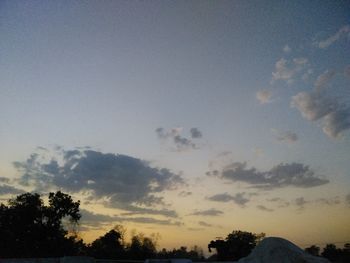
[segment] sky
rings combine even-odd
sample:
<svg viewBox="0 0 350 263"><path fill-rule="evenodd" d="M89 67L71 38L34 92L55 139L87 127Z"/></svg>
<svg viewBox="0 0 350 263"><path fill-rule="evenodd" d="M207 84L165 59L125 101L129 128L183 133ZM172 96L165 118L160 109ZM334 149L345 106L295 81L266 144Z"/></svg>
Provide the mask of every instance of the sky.
<svg viewBox="0 0 350 263"><path fill-rule="evenodd" d="M79 232L87 243L119 224L146 234L159 233L158 248L200 245L205 250L209 242L217 237L225 237L234 230L241 230L286 238L302 247L333 242L340 245L350 239L350 1L28 1L2 0L0 6L0 196L2 202L28 191L46 195L51 191L61 190L80 200L82 216Z"/></svg>

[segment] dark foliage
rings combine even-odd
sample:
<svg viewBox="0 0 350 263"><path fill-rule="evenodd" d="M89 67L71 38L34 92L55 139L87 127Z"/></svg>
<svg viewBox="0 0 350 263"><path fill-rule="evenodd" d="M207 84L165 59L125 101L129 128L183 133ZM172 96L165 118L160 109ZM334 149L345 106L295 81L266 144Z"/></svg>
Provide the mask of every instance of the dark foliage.
<svg viewBox="0 0 350 263"><path fill-rule="evenodd" d="M328 259L332 262L341 263L346 263L350 262L350 244L348 243L346 244L345 244L343 249L338 248L333 244L327 244L322 253L320 254L324 257Z"/></svg>
<svg viewBox="0 0 350 263"><path fill-rule="evenodd" d="M77 239L74 235L68 236L68 232L63 226L63 219L69 219L70 224L76 224L80 218L79 207L79 201L74 202L70 196L59 191L58 192L49 194L49 205L45 206L39 194L26 193L18 196L14 199L9 200L8 205L0 204L0 257L4 258L19 257L52 257L70 255L77 255L84 249L84 245L82 241Z"/></svg>
<svg viewBox="0 0 350 263"><path fill-rule="evenodd" d="M313 245L312 246L305 248L305 252L306 252L314 256L319 256L320 252L320 247Z"/></svg>
<svg viewBox="0 0 350 263"><path fill-rule="evenodd" d="M208 244L208 248L211 253L211 248L215 248L217 252L217 260L222 261L236 261L243 257L247 256L257 244L261 239L265 237L265 233L258 234L242 231L234 231L228 235L225 240L218 239L214 241L213 240Z"/></svg>
<svg viewBox="0 0 350 263"><path fill-rule="evenodd" d="M193 261L203 261L205 260L203 252L203 250L197 246L195 246L190 250L188 252L187 247L183 246L178 249L169 250L168 252L164 247L158 254L158 258L164 259L169 258L185 258L190 259Z"/></svg>
<svg viewBox="0 0 350 263"><path fill-rule="evenodd" d="M123 237L122 233L115 228L110 231L103 236L99 238L92 242L92 244L87 247L88 254L93 257L103 259L120 259L125 258L126 253L124 248L123 241Z"/></svg>

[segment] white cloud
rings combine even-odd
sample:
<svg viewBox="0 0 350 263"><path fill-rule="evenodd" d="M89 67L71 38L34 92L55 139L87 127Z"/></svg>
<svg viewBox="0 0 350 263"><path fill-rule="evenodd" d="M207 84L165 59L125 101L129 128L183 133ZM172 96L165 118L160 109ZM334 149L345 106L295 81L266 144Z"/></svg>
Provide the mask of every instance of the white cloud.
<svg viewBox="0 0 350 263"><path fill-rule="evenodd" d="M270 103L271 101L271 99L272 95L270 91L266 90L261 90L256 93L256 99L261 103L259 104L263 104Z"/></svg>
<svg viewBox="0 0 350 263"><path fill-rule="evenodd" d="M300 72L306 67L308 63L308 59L303 57L298 57L300 58L295 58L291 61L285 60L287 59L282 58L276 62L275 66L275 70L272 74L272 78L271 82L273 83L274 81L281 80L285 81L289 84L293 83L295 75Z"/></svg>
<svg viewBox="0 0 350 263"><path fill-rule="evenodd" d="M334 70L326 70L325 72L319 75L314 83L314 86L316 90L321 91L323 89L327 88L328 85L331 79L335 77L336 73Z"/></svg>
<svg viewBox="0 0 350 263"><path fill-rule="evenodd" d="M342 38L347 36L349 39L350 35L350 25L346 25L342 27L335 33L335 34L324 40L320 41L315 44L317 44L319 48L323 49L327 48L335 42Z"/></svg>
<svg viewBox="0 0 350 263"><path fill-rule="evenodd" d="M337 105L335 101L318 92L313 91L311 92L301 92L294 96L292 98L291 106L297 108L301 113L304 118L311 121L315 121L321 118L334 111L335 108L337 108Z"/></svg>
<svg viewBox="0 0 350 263"><path fill-rule="evenodd" d="M332 138L337 138L341 137L343 132L350 129L350 107L341 104L335 99L330 97L324 92L328 86L330 81L333 79L336 74L335 70L328 70L319 75L314 83L314 89L309 92L300 92L291 98L291 106L297 108L304 118L310 121L316 121L321 120L322 130L328 136Z"/></svg>

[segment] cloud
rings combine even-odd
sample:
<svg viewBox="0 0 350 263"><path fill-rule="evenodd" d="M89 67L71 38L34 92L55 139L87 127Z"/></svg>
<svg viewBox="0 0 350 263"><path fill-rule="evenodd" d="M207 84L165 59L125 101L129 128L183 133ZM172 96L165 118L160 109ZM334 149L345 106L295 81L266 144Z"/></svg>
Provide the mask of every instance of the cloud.
<svg viewBox="0 0 350 263"><path fill-rule="evenodd" d="M211 227L214 225L204 222L205 221L200 221L197 223L201 226L206 227Z"/></svg>
<svg viewBox="0 0 350 263"><path fill-rule="evenodd" d="M327 205L333 206L339 204L340 204L340 201L339 197L335 197L331 198L320 198L316 200L316 203Z"/></svg>
<svg viewBox="0 0 350 263"><path fill-rule="evenodd" d="M177 213L175 210L165 209L167 208L158 209L148 208L135 206L133 205L121 205L117 203L118 204L114 206L113 204L107 203L107 206L112 207L123 209L128 211L130 212L124 213L121 214L125 216L128 215L146 214L151 215L162 215L168 217L178 217Z"/></svg>
<svg viewBox="0 0 350 263"><path fill-rule="evenodd" d="M9 195L7 194L16 195L25 193L25 191L21 189L17 188L14 187L9 185L3 184L4 185L0 185L0 195Z"/></svg>
<svg viewBox="0 0 350 263"><path fill-rule="evenodd" d="M287 59L282 58L275 63L275 70L272 74L272 78L271 82L273 83L274 81L281 80L285 81L289 84L291 84L294 80L295 75L301 71L307 66L308 60L308 59L301 57L299 58L295 58L291 61L285 60Z"/></svg>
<svg viewBox="0 0 350 263"><path fill-rule="evenodd" d="M270 91L266 90L261 90L256 93L256 98L260 103L261 104L266 104L271 102L271 99L272 95Z"/></svg>
<svg viewBox="0 0 350 263"><path fill-rule="evenodd" d="M226 193L214 195L210 197L207 197L208 200L218 202L228 202L232 201L238 205L244 207L246 203L248 203L250 200L245 192L240 192L242 193L238 193L233 196Z"/></svg>
<svg viewBox="0 0 350 263"><path fill-rule="evenodd" d="M346 194L345 200L348 205L350 205L350 194L348 194L347 196Z"/></svg>
<svg viewBox="0 0 350 263"><path fill-rule="evenodd" d="M320 91L326 88L327 88L328 85L331 79L335 77L336 73L334 70L326 70L326 71L318 76L314 84L315 89L318 91Z"/></svg>
<svg viewBox="0 0 350 263"><path fill-rule="evenodd" d="M181 135L177 135L173 137L173 140L176 146L179 151L190 149L194 149L196 148L196 144L194 144L191 140L184 137L179 136Z"/></svg>
<svg viewBox="0 0 350 263"><path fill-rule="evenodd" d="M157 135L159 139L170 142L174 145L176 150L179 151L184 151L192 149L198 149L198 145L192 141L192 140L182 136L181 135L183 128L173 128L168 131L161 127L160 127L155 130ZM190 131L190 135L192 139L198 139L202 137L202 135L201 131L197 128L191 128Z"/></svg>
<svg viewBox="0 0 350 263"><path fill-rule="evenodd" d="M291 47L290 49L289 45L286 45L283 47L283 51L286 53L290 53L291 51Z"/></svg>
<svg viewBox="0 0 350 263"><path fill-rule="evenodd" d="M262 205L258 205L257 208L262 211L268 212L272 212L275 210L266 207Z"/></svg>
<svg viewBox="0 0 350 263"><path fill-rule="evenodd" d="M310 202L306 201L304 197L298 197L300 198L296 198L294 203L295 203L296 206L300 209L304 209L305 204L309 203Z"/></svg>
<svg viewBox="0 0 350 263"><path fill-rule="evenodd" d="M175 216L175 211L153 208L159 206L164 206L163 198L156 195L165 191L174 189L185 184L182 176L172 173L169 169L151 167L148 162L125 155L109 153L103 153L98 151L88 150L76 150L60 151L57 156L46 157L46 161L38 154L32 154L25 162L14 162L14 167L22 173L19 183L24 185L33 187L37 191L47 191L51 188L58 188L70 192L83 192L88 193L91 199L98 200L104 200L106 206L117 208L136 213L155 214L170 216Z"/></svg>
<svg viewBox="0 0 350 263"><path fill-rule="evenodd" d="M10 179L6 177L0 177L0 182L3 183L9 183L10 181Z"/></svg>
<svg viewBox="0 0 350 263"><path fill-rule="evenodd" d="M107 224L119 222L130 222L146 224L168 225L173 225L178 226L182 225L182 223L178 221L174 221L167 219L165 220L157 219L149 217L131 217L117 216L113 216L101 214L94 213L84 209L81 209L82 218L81 219L81 224L83 225L94 226L99 226L103 224Z"/></svg>
<svg viewBox="0 0 350 263"><path fill-rule="evenodd" d="M178 196L183 197L191 196L192 194L192 192L186 191L181 191L178 195Z"/></svg>
<svg viewBox="0 0 350 263"><path fill-rule="evenodd" d="M322 40L318 42L316 42L316 44L319 48L323 49L327 48L335 42L339 40L344 37L350 37L350 25L345 25L342 27L333 35L324 40Z"/></svg>
<svg viewBox="0 0 350 263"><path fill-rule="evenodd" d="M291 106L297 108L300 112L304 118L310 121L317 121L322 119L323 130L325 134L332 138L337 138L341 137L342 133L350 128L350 107L345 106L340 104L334 99L327 96L323 93L314 89L313 91L309 92L301 92L292 97Z"/></svg>
<svg viewBox="0 0 350 263"><path fill-rule="evenodd" d="M276 198L267 199L268 203L269 202L277 203L277 206L280 208L287 207L291 204L290 203L281 198L275 197Z"/></svg>
<svg viewBox="0 0 350 263"><path fill-rule="evenodd" d="M202 132L197 128L192 128L190 129L191 137L192 138L201 138L202 136Z"/></svg>
<svg viewBox="0 0 350 263"><path fill-rule="evenodd" d="M311 76L314 72L314 70L310 68L302 75L302 80L306 82L310 79Z"/></svg>
<svg viewBox="0 0 350 263"><path fill-rule="evenodd" d="M267 171L258 171L255 167L247 168L246 162L235 162L225 167L218 176L219 178L235 182L243 182L250 185L255 188L270 189L286 187L290 186L302 188L311 188L329 183L328 180L315 175L315 172L305 165L300 163L281 163Z"/></svg>
<svg viewBox="0 0 350 263"><path fill-rule="evenodd" d="M205 210L197 210L195 211L191 214L189 215L204 216L218 216L222 214L223 214L223 212L219 210L212 208L211 209Z"/></svg>
<svg viewBox="0 0 350 263"><path fill-rule="evenodd" d="M274 135L276 140L282 142L290 143L294 143L298 141L298 137L297 134L291 131L280 131L276 129L273 129L272 131Z"/></svg>

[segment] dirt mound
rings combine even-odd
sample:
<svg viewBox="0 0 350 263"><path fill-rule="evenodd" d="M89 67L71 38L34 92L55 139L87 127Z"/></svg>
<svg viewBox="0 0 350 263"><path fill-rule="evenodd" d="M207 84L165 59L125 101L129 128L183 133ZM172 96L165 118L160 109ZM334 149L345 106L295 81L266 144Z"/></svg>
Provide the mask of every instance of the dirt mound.
<svg viewBox="0 0 350 263"><path fill-rule="evenodd" d="M330 263L327 259L313 256L307 253L300 248L289 241L282 238L274 237L269 237L260 242L251 253L251 254L244 258L240 259L237 263Z"/></svg>

